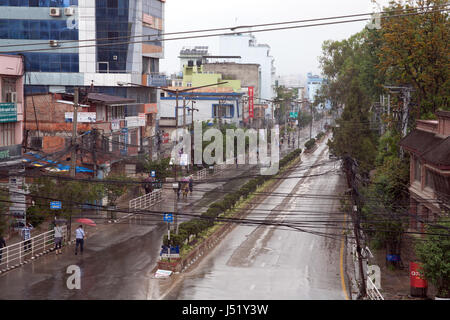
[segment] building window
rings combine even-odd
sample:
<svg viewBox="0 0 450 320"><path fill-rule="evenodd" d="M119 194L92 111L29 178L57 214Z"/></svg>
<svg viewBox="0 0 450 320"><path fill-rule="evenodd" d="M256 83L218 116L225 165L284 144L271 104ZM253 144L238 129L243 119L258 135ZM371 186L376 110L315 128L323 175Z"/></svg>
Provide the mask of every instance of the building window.
<svg viewBox="0 0 450 320"><path fill-rule="evenodd" d="M220 104L222 105L217 104L213 104L213 110L212 114L213 118L232 118L234 115L234 109L232 104Z"/></svg>
<svg viewBox="0 0 450 320"><path fill-rule="evenodd" d="M116 120L125 119L125 106L115 106L110 109L111 115L110 119L112 120Z"/></svg>
<svg viewBox="0 0 450 320"><path fill-rule="evenodd" d="M5 146L14 145L15 143L15 123L0 123L0 146Z"/></svg>
<svg viewBox="0 0 450 320"><path fill-rule="evenodd" d="M420 182L421 180L421 166L420 161L416 156L414 159L415 163L414 164L414 178L415 180Z"/></svg>
<svg viewBox="0 0 450 320"><path fill-rule="evenodd" d="M7 102L17 102L16 99L16 79L14 78L4 77L2 80L2 101Z"/></svg>
<svg viewBox="0 0 450 320"><path fill-rule="evenodd" d="M120 145L121 145L120 140L120 135L118 134L116 134L112 136L112 151L115 152L119 151Z"/></svg>
<svg viewBox="0 0 450 320"><path fill-rule="evenodd" d="M432 172L430 170L426 170L425 175L425 186L429 188L434 189L433 178Z"/></svg>

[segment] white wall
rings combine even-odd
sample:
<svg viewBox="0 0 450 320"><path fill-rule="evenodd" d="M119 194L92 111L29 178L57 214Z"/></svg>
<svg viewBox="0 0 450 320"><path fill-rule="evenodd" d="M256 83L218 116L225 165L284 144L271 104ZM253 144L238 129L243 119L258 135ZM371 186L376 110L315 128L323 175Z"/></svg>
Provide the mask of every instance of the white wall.
<svg viewBox="0 0 450 320"><path fill-rule="evenodd" d="M193 107L200 110L194 112L194 121L213 121L212 112L212 104L219 104L219 100L197 100ZM170 100L160 99L159 117L168 117L175 118L175 108L176 100ZM239 118L236 109L236 104L237 104L235 100L231 100L221 103L225 104L233 104L234 110L234 118L222 118L223 121L227 122L231 122L238 123L242 116L241 111L242 107L239 103ZM179 123L183 123L183 110L184 109L180 108L178 113L179 119ZM186 123L190 123L192 115L186 109ZM178 103L181 107L183 104L181 98ZM189 103L189 107L191 107L193 103Z"/></svg>
<svg viewBox="0 0 450 320"><path fill-rule="evenodd" d="M261 98L266 99L273 99L274 95L273 87L274 81L272 71L272 66L273 58L270 54L270 47L266 45L258 45L255 38L249 35L239 35L235 36L220 36L220 50L219 55L237 55L241 56L241 59L234 59L232 60L238 63L255 63L260 64L261 72ZM255 42L257 46L250 46L249 43L250 39ZM266 111L267 115L271 113L270 107Z"/></svg>

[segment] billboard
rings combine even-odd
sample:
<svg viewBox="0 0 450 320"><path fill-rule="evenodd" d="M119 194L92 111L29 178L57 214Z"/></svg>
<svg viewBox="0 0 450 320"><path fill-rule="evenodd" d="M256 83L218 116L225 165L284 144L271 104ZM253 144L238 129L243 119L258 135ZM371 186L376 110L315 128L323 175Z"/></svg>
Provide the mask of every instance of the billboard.
<svg viewBox="0 0 450 320"><path fill-rule="evenodd" d="M96 112L78 112L77 115L77 122L82 123L89 123L96 122ZM68 122L72 122L73 120L73 112L65 112L65 121Z"/></svg>

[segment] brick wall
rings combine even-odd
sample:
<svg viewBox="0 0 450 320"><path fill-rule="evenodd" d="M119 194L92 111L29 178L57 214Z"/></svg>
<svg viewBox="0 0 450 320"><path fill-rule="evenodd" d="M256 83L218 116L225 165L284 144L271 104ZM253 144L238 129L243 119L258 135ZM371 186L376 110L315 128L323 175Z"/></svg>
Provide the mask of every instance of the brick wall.
<svg viewBox="0 0 450 320"><path fill-rule="evenodd" d="M54 152L63 149L65 146L65 138L60 136L44 136L42 140L42 151L48 153Z"/></svg>

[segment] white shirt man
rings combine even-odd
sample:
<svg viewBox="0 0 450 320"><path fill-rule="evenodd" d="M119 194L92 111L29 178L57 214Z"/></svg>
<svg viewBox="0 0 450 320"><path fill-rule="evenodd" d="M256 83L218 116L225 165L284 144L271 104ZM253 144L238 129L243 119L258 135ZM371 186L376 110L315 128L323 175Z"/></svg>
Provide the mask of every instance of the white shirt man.
<svg viewBox="0 0 450 320"><path fill-rule="evenodd" d="M78 248L80 245L80 250L81 254L83 253L83 249L85 233L82 227L82 225L80 225L76 230L76 242L75 255L77 255Z"/></svg>

